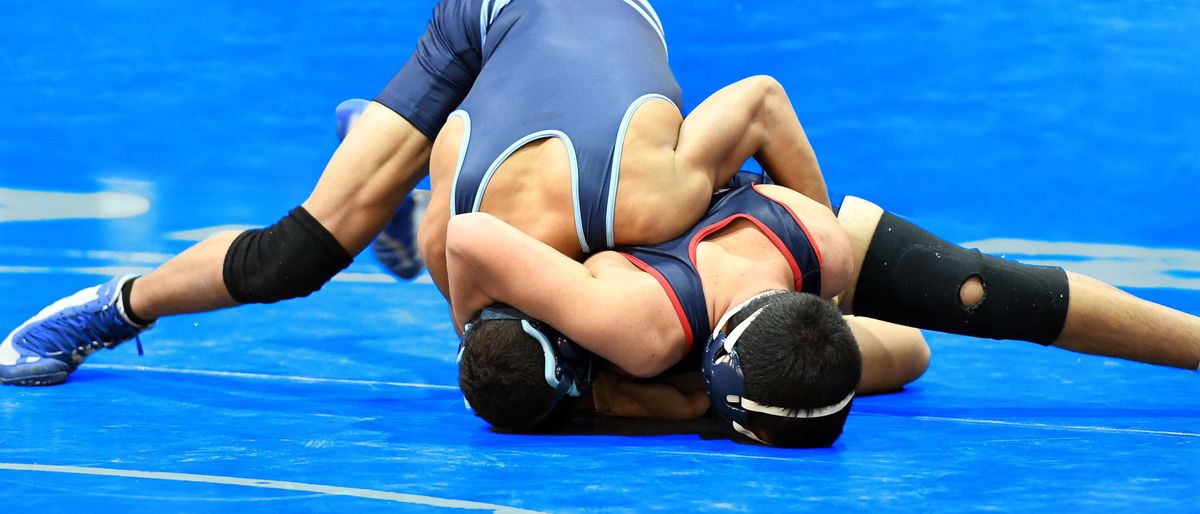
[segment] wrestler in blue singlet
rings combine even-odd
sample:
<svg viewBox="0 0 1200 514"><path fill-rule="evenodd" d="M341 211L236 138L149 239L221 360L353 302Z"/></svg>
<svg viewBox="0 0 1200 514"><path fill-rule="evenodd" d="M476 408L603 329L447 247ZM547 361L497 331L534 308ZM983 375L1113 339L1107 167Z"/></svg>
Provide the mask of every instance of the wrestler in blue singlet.
<svg viewBox="0 0 1200 514"><path fill-rule="evenodd" d="M664 99L680 107L681 92L668 66L666 45L659 19L646 0L445 0L436 8L428 29L410 60L376 100L399 113L433 139L449 115L463 118L465 133L452 191L451 215L478 211L489 180L505 159L523 145L542 138L559 138L569 154L577 236L584 253L613 246L613 218L624 134L636 108L649 99Z"/></svg>
<svg viewBox="0 0 1200 514"><path fill-rule="evenodd" d="M695 255L696 247L702 240L740 218L754 223L771 240L787 260L795 277L794 290L820 295L821 285L820 265L821 261L819 248L813 243L800 219L786 206L760 193L753 184L718 193L705 216L687 233L671 241L653 245L622 248L617 250L633 264L658 279L671 300L685 332L686 357L671 370L699 370L699 359L704 347L693 342L707 340L711 334L711 324L701 278L696 267Z"/></svg>

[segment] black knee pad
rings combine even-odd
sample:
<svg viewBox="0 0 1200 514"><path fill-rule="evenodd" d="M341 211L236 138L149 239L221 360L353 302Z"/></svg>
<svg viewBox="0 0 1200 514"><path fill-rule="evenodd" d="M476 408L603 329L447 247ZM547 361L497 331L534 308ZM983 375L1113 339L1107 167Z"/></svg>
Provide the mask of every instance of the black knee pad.
<svg viewBox="0 0 1200 514"><path fill-rule="evenodd" d="M225 285L233 298L240 303L269 303L306 296L317 290L352 262L352 258L328 230L302 207L297 207L271 227L244 231L232 243L226 256L223 273Z"/></svg>
<svg viewBox="0 0 1200 514"><path fill-rule="evenodd" d="M1066 318L1069 296L1067 276L1062 268L1027 265L982 254L977 249L965 249L947 242L904 220L885 211L874 234L863 263L852 302L854 314L919 328L985 338L1023 340L1049 345L1059 336ZM972 276L980 277L984 291L983 299L974 306L963 306L959 295L961 285Z"/></svg>

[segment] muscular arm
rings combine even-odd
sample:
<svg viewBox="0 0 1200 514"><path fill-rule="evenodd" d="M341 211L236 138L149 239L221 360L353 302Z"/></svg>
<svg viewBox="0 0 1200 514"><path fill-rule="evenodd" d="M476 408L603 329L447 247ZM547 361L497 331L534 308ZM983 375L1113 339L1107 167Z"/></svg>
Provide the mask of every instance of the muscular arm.
<svg viewBox="0 0 1200 514"><path fill-rule="evenodd" d="M609 271L601 275L486 213L472 213L455 216L448 225L446 253L451 305L456 327L460 329L484 307L494 303L505 303L552 326L583 347L636 376L654 376L682 357L683 345L671 338L679 328L664 293L632 287L639 279L650 280L639 271Z"/></svg>
<svg viewBox="0 0 1200 514"><path fill-rule="evenodd" d="M386 224L407 193L421 177L429 156L431 141L405 119L382 105L372 102L332 157L314 190L303 205L338 241L352 255L359 253ZM133 309L141 317L151 319L169 315L207 311L236 305L224 284L223 267L226 254L237 233L225 232L213 236L181 253L135 283L130 297Z"/></svg>
<svg viewBox="0 0 1200 514"><path fill-rule="evenodd" d="M623 417L657 419L693 419L701 417L709 408L709 399L698 373L693 373L647 379L637 379L625 377L606 371L596 373L593 382L593 399L597 412Z"/></svg>
<svg viewBox="0 0 1200 514"><path fill-rule="evenodd" d="M755 76L726 86L709 97L687 116L681 127L676 153L677 162L687 167L706 170L713 178L715 187L719 187L731 178L747 158L755 157L777 184L796 191L830 208L831 202L816 156L782 86L769 76Z"/></svg>
<svg viewBox="0 0 1200 514"><path fill-rule="evenodd" d="M920 377L928 367L930 351L919 330L874 319L854 316L846 316L846 320L854 334L863 359L863 368L858 390L858 395L866 395L897 391L906 384Z"/></svg>

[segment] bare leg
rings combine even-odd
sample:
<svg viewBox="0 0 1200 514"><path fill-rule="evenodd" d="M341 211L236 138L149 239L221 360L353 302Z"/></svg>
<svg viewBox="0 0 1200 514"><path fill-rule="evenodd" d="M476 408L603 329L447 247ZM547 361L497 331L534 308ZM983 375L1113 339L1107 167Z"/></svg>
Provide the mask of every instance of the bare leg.
<svg viewBox="0 0 1200 514"><path fill-rule="evenodd" d="M352 255L359 253L383 227L418 180L429 155L431 141L406 120L385 107L372 102L331 159L313 192L303 205L342 245ZM223 270L225 255L237 233L225 232L214 236L190 248L135 282L130 297L131 307L138 316L149 319L170 315L207 311L237 305L224 285Z"/></svg>
<svg viewBox="0 0 1200 514"><path fill-rule="evenodd" d="M1149 363L1196 370L1200 365L1200 318L1138 298L1090 277L1068 272L1070 291L1070 306L1062 333L1053 345L1076 352L1115 357Z"/></svg>
<svg viewBox="0 0 1200 514"><path fill-rule="evenodd" d="M1054 345L1076 352L1114 357L1195 370L1200 364L1200 318L1137 298L1092 278L1068 272L1069 301L1065 324ZM855 273L840 300L839 307L846 313L854 313L854 296L857 288L858 274L883 212L879 207L861 199L847 196L837 219L850 236ZM983 299L986 292L977 278L972 277L960 283L942 285L957 288L962 306L973 306Z"/></svg>
<svg viewBox="0 0 1200 514"><path fill-rule="evenodd" d="M912 328L863 317L847 316L846 320L855 335L863 360L862 377L858 386L858 395L875 394L899 390L906 384L920 377L928 367L930 355L929 348L919 330Z"/></svg>
<svg viewBox="0 0 1200 514"><path fill-rule="evenodd" d="M676 163L688 169L705 169L713 181L714 189L728 181L747 158L753 156L761 163L776 183L798 192L830 207L827 189L814 152L782 86L771 77L757 76L745 79L721 89L702 102L682 123L676 153Z"/></svg>

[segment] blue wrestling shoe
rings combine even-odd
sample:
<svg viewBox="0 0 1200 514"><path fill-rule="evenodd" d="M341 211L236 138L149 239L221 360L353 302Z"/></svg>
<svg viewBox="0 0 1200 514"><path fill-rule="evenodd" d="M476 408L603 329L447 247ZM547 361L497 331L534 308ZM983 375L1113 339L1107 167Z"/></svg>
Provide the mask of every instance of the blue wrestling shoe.
<svg viewBox="0 0 1200 514"><path fill-rule="evenodd" d="M391 272L402 279L411 279L417 276L424 268L417 241L418 228L430 199L430 191L415 188L408 196L382 232L372 243L372 250L378 260Z"/></svg>
<svg viewBox="0 0 1200 514"><path fill-rule="evenodd" d="M12 332L0 345L0 383L16 385L50 385L62 383L88 355L101 348L110 348L135 337L150 326L140 326L130 321L122 311L121 293L123 285L135 276L126 276L113 279L101 285L85 289L51 304ZM141 354L140 339L137 347Z"/></svg>

